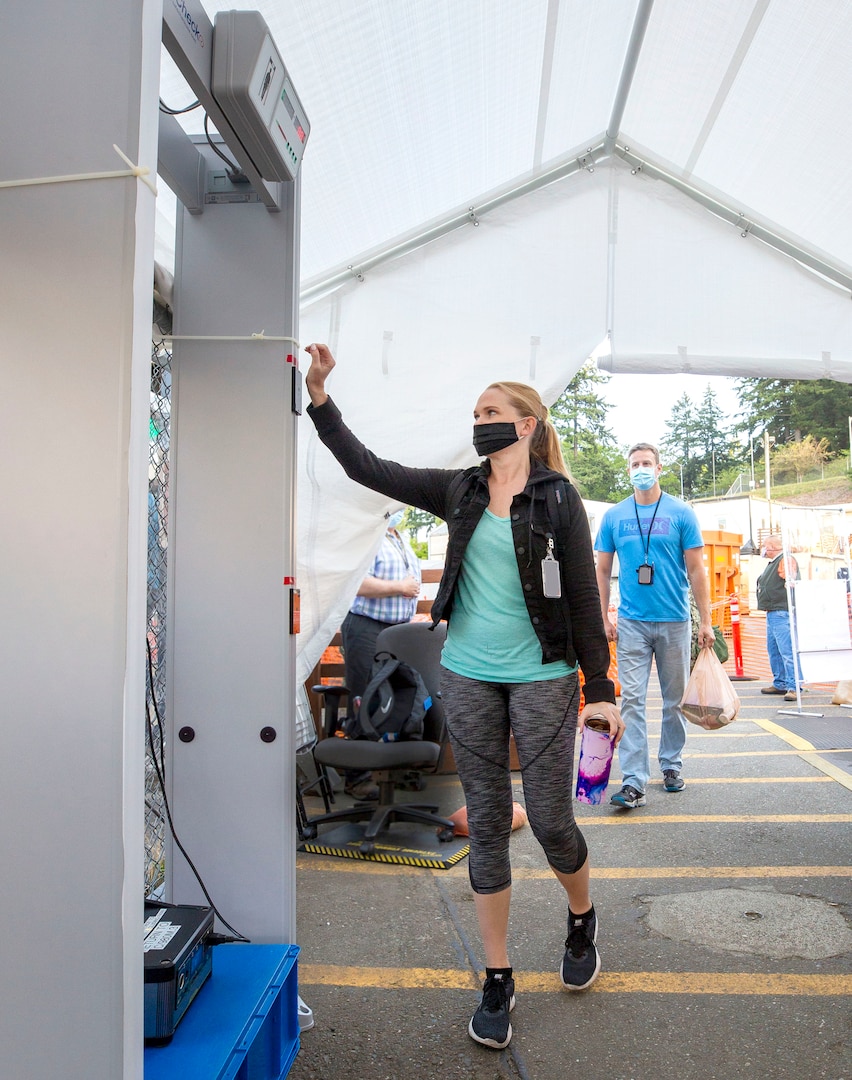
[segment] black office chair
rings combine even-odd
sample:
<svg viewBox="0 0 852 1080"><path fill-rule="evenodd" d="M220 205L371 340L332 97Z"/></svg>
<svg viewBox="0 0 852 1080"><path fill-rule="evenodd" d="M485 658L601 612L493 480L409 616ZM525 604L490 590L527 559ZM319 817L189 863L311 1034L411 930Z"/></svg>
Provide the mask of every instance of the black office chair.
<svg viewBox="0 0 852 1080"><path fill-rule="evenodd" d="M388 651L418 670L432 699L432 704L424 718L424 740L389 742L345 739L333 736L339 725L340 700L345 690L340 687L315 686L311 689L324 697L325 738L314 747L314 757L321 766L342 770L370 771L379 787L378 804L360 804L309 818L301 829L306 838L313 839L320 824L345 821L368 821L360 847L362 854L373 854L377 835L395 821L411 821L427 824L438 829L439 840L449 842L454 836L454 823L437 814L438 806L432 803L394 803L395 784L412 771L435 773L439 768L446 740L446 727L440 699L440 655L446 635L446 624L439 624L433 631L425 621L389 626L377 636L376 651Z"/></svg>

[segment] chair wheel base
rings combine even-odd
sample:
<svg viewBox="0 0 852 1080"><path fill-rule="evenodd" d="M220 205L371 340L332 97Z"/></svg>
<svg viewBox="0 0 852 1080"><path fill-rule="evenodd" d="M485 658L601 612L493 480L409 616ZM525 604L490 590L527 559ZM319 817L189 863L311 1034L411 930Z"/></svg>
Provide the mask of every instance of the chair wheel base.
<svg viewBox="0 0 852 1080"><path fill-rule="evenodd" d="M366 855L374 854L375 850L375 842L371 840L364 840L360 845L359 850L361 854Z"/></svg>
<svg viewBox="0 0 852 1080"><path fill-rule="evenodd" d="M454 828L446 828L441 828L438 833L439 841L444 843L452 841L455 836Z"/></svg>
<svg viewBox="0 0 852 1080"><path fill-rule="evenodd" d="M317 826L308 824L303 826L301 830L303 840L311 840L316 838L318 831Z"/></svg>

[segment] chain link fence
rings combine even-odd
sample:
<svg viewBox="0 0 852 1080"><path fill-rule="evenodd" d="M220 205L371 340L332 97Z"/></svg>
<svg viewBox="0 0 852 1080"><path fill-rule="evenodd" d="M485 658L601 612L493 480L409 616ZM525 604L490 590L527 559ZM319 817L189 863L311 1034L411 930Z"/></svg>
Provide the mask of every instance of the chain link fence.
<svg viewBox="0 0 852 1080"><path fill-rule="evenodd" d="M171 354L163 343L152 343L151 372L147 555L147 661L149 677L146 682L145 845L145 896L156 895L164 886L166 818L161 779L165 774L166 749L164 738L166 683L166 646L167 626L166 593L168 542L169 469L171 397Z"/></svg>

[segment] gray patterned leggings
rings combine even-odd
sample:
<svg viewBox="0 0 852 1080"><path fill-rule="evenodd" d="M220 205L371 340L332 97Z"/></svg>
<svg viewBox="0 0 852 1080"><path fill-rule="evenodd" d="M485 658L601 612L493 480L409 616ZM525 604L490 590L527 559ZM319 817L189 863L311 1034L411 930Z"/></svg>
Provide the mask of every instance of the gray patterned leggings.
<svg viewBox="0 0 852 1080"><path fill-rule="evenodd" d="M531 683L493 683L470 679L442 668L442 695L451 744L466 801L470 839L469 872L473 891L484 894L500 892L512 885L509 852L513 802L509 754L509 733L514 734L523 780L526 808L531 827L551 866L561 873L573 874L583 866L587 856L587 845L573 817L572 772L579 697L577 674Z"/></svg>

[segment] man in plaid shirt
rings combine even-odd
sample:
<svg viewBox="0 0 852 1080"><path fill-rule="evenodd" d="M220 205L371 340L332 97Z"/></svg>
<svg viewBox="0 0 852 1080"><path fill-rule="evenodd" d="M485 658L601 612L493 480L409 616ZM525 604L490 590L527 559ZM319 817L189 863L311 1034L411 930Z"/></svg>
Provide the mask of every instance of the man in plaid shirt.
<svg viewBox="0 0 852 1080"><path fill-rule="evenodd" d="M369 572L362 583L341 628L345 670L345 682L350 694L350 713L356 710L355 700L361 698L369 680L378 635L386 626L412 621L421 587L421 579L419 562L409 543L397 530L404 512L399 511L388 517L386 532ZM346 793L361 801L378 799L379 791L370 773L347 771L344 787Z"/></svg>

